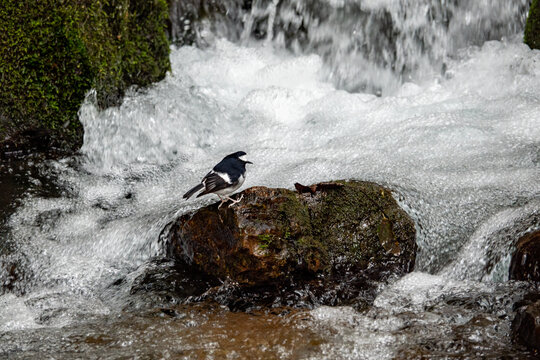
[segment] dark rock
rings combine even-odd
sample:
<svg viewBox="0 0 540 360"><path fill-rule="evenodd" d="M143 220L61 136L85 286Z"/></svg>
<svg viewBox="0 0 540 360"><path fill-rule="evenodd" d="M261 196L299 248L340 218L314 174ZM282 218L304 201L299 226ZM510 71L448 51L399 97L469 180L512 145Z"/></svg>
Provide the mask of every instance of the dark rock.
<svg viewBox="0 0 540 360"><path fill-rule="evenodd" d="M515 341L524 345L534 351L540 351L540 300L539 300L529 305L520 307L512 324L512 335Z"/></svg>
<svg viewBox="0 0 540 360"><path fill-rule="evenodd" d="M30 265L28 258L23 255L13 254L9 255L9 251L2 247L5 245L0 243L0 255L4 255L0 259L0 296L9 293L15 294L19 296L26 294L25 282L27 283L33 276L33 272L29 265Z"/></svg>
<svg viewBox="0 0 540 360"><path fill-rule="evenodd" d="M134 279L130 285L130 298L125 309L132 309L150 308L158 306L168 306L178 304L184 301L187 297L200 296L208 289L216 286L220 283L215 277L207 276L203 273L193 271L193 269L182 262L169 259L154 259L140 267L137 271L138 275ZM108 287L112 288L125 285L126 279L121 278L116 280Z"/></svg>
<svg viewBox="0 0 540 360"><path fill-rule="evenodd" d="M540 231L538 231L527 234L518 240L516 250L512 257L511 261L509 278L512 280L519 280L540 282Z"/></svg>
<svg viewBox="0 0 540 360"><path fill-rule="evenodd" d="M532 49L540 49L540 2L537 0L532 0L531 3L524 33L524 42Z"/></svg>
<svg viewBox="0 0 540 360"><path fill-rule="evenodd" d="M182 216L164 229L160 238L167 244L169 256L185 262L199 271L226 281L222 287L207 292L194 300L213 299L241 309L257 304L269 306L325 304L331 305L368 303L373 301L375 285L393 275L411 271L414 265L416 248L414 223L397 204L389 190L372 183L339 181L304 187L298 184L299 193L284 189L253 187L242 192L243 200L233 207L218 209L217 203ZM240 305L237 300L242 298L245 303ZM306 193L301 189L311 189Z"/></svg>

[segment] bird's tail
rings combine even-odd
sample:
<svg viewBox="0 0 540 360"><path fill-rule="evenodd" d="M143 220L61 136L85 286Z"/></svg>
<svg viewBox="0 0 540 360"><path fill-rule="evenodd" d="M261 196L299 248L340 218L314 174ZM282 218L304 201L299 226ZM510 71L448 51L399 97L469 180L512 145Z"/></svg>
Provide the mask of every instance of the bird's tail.
<svg viewBox="0 0 540 360"><path fill-rule="evenodd" d="M200 190L204 187L202 184L199 184L187 192L183 195L183 198L188 199L195 193Z"/></svg>

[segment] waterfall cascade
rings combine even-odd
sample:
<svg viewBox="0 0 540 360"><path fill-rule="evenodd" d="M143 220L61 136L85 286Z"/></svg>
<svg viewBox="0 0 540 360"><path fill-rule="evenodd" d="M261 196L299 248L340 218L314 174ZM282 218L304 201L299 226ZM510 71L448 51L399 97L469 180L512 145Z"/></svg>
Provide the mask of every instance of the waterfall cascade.
<svg viewBox="0 0 540 360"><path fill-rule="evenodd" d="M174 1L171 12L173 40L204 45L208 34L224 36L232 41L245 43L254 40L272 41L298 54L318 54L325 63L325 76L338 87L353 92L369 92L377 94L393 94L403 82L427 79L446 71L448 58L459 56L459 50L472 45L481 46L485 41L498 40L522 32L527 14L528 0L509 1L477 1L441 0L398 1L348 0L255 0L251 1L231 0L221 2L197 0L193 1Z"/></svg>

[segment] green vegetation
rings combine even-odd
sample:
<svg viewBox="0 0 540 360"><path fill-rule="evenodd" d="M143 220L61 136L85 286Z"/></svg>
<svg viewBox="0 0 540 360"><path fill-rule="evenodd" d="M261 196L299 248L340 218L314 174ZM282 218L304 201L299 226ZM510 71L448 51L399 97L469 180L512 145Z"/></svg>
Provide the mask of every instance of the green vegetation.
<svg viewBox="0 0 540 360"><path fill-rule="evenodd" d="M391 195L387 190L371 183L348 181L337 181L329 185L328 189L306 198L288 190L280 189L279 201L270 204L278 210L270 212L267 208L260 210L265 215L264 219L273 218L275 229L270 233L258 235L257 240L259 249L267 251L269 256L280 257L285 248L289 259L298 259L309 272L330 272L341 263L356 264L361 268L367 268L370 263L382 263L386 261L394 261L394 257L406 252L405 261L410 261L410 257L414 257L414 250L406 239L414 239L415 230L414 225L400 209Z"/></svg>
<svg viewBox="0 0 540 360"><path fill-rule="evenodd" d="M411 256L414 260L414 250L409 239L414 239L415 230L414 225L407 216L397 205L393 198L387 190L371 183L348 181L336 181L332 188L319 194L320 198L318 202L309 205L311 233L298 241L300 251L304 256L311 267L332 268L337 268L340 263L356 264L361 268L365 268L374 263L381 264L387 261L395 261L393 257L406 252L405 261L410 261Z"/></svg>
<svg viewBox="0 0 540 360"><path fill-rule="evenodd" d="M527 23L525 26L525 35L524 39L526 44L532 49L540 49L540 4L538 0L532 0L530 9L529 10L529 16L527 19Z"/></svg>
<svg viewBox="0 0 540 360"><path fill-rule="evenodd" d="M40 135L35 141L43 141L46 137L49 146L75 150L82 143L82 127L77 118L77 112L87 92L94 87L97 91L98 103L102 108L119 104L126 89L132 85L145 86L164 77L170 67L168 41L166 35L166 24L168 17L168 8L165 0L43 0L36 2L5 0L0 9L0 77L0 144L9 143L12 148L33 146L22 139L24 133L33 132Z"/></svg>
<svg viewBox="0 0 540 360"><path fill-rule="evenodd" d="M529 45L530 48L535 49L540 49L540 4L539 0L532 0L527 21L524 34L524 39L525 43Z"/></svg>
<svg viewBox="0 0 540 360"><path fill-rule="evenodd" d="M259 247L261 250L265 250L269 247L273 240L273 236L269 234L261 234L263 235L258 235L259 243Z"/></svg>

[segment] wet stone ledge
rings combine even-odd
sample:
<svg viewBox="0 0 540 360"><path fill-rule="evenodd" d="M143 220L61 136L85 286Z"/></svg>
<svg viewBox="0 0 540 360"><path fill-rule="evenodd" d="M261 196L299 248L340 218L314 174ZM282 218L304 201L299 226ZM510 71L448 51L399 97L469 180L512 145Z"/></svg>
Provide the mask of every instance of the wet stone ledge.
<svg viewBox="0 0 540 360"><path fill-rule="evenodd" d="M540 282L540 231L536 231L525 235L518 240L515 253L512 256L509 276L511 280L516 280Z"/></svg>
<svg viewBox="0 0 540 360"><path fill-rule="evenodd" d="M540 291L540 231L534 231L523 236L518 240L514 254L512 256L509 273L510 280L528 281ZM540 354L540 292L529 295L530 296L515 305L516 315L512 324L512 337L517 343L525 346L536 354Z"/></svg>

